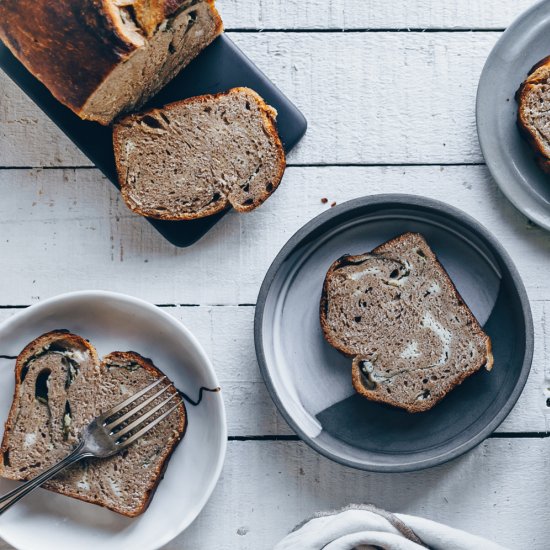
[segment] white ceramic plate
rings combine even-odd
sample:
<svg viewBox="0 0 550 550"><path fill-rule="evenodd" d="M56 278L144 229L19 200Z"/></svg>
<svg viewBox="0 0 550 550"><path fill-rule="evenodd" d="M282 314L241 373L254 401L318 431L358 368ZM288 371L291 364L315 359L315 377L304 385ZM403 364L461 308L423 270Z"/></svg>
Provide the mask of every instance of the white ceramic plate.
<svg viewBox="0 0 550 550"><path fill-rule="evenodd" d="M521 83L525 80L531 68L542 59L550 54L550 0L544 0L523 13L504 33L489 56L482 73L477 93L477 125L480 144L487 166L502 191L512 203L532 221L550 231L550 176L544 173L536 164L533 152L521 136L516 124L517 106L514 96Z"/></svg>
<svg viewBox="0 0 550 550"><path fill-rule="evenodd" d="M207 502L219 477L225 455L227 438L225 412L221 393L205 393L202 403L197 407L187 405L189 423L186 435L176 450L148 510L139 518L129 519L97 506L39 489L0 517L0 537L20 550L98 550L152 550L163 546L189 526ZM43 333L55 329L67 329L90 340L101 356L116 350L132 350L151 358L172 380L179 389L195 399L201 387L216 388L218 383L213 367L197 340L184 326L162 310L146 302L131 297L113 293L94 291L67 294L42 302L23 311L0 326L0 355L17 355L27 343ZM14 388L14 361L1 359L0 364L0 425L4 425L11 402ZM0 480L0 493L16 487L17 482Z"/></svg>

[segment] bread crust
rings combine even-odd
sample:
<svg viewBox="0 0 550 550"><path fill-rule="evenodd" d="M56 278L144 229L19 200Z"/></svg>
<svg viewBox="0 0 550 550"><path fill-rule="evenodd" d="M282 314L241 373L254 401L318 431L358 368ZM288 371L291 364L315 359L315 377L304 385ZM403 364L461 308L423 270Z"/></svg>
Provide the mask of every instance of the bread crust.
<svg viewBox="0 0 550 550"><path fill-rule="evenodd" d="M12 404L5 425L1 448L2 454L9 449L9 437L14 425L14 419L17 412L17 398L21 382L21 372L27 361L47 346L61 342L66 343L67 347L79 347L85 349L90 353L92 360L102 368L107 368L108 363L116 364L120 363L131 362L138 364L157 378L165 376L150 360L133 351L123 352L113 352L104 357L102 361L99 360L96 350L87 340L64 329L59 329L44 334L29 343L19 355L16 361L15 372L15 389ZM93 504L101 506L128 517L135 517L145 512L149 505L168 465L169 459L184 436L188 425L188 418L184 401L180 400L178 410L178 435L171 439L165 450L161 461L155 470L150 483L144 490L143 497L141 504L137 509L130 511L119 509L115 506L110 506L99 499L95 499L74 491L63 491L54 486L44 484L43 488L67 496ZM0 461L0 476L7 477L3 467L3 461ZM173 384L169 379L168 383Z"/></svg>
<svg viewBox="0 0 550 550"><path fill-rule="evenodd" d="M151 109L141 113L127 115L116 122L113 129L113 145L117 172L122 195L128 207L134 212L142 216L156 219L178 221L199 219L222 212L231 206L238 212L250 212L259 206L277 190L283 177L286 167L286 158L284 149L277 130L276 121L277 111L268 105L258 93L248 87L236 87L222 93L201 95L168 104L161 108ZM121 128L132 124L147 115L173 110L183 105L195 103L206 103L222 97L241 93L245 93L259 106L264 128L275 146L278 154L277 174L272 183L272 191L265 191L252 205L233 205L227 197L215 203L212 207L197 213L167 214L152 214L135 203L129 196L130 190L126 182L126 171L121 161L122 155L122 140L120 136Z"/></svg>
<svg viewBox="0 0 550 550"><path fill-rule="evenodd" d="M332 346L346 356L352 358L352 381L354 389L361 395L373 401L400 407L411 413L422 412L430 409L443 399L451 390L462 383L465 379L484 366L489 372L494 364L491 339L484 332L479 323L464 301L452 280L429 246L427 251L442 274L450 284L454 296L461 305L465 307L465 311L477 335L484 337L486 349L485 360L475 363L458 377L450 389L436 400L411 404L407 404L395 401L390 397L368 390L363 383L363 376L360 368L361 356L350 352L344 347L340 341L333 337L327 320L328 296L328 289L331 278L335 271L351 262L371 256L381 255L381 249L401 242L413 236L419 237L424 241L423 235L409 232L392 239L375 248L372 252L357 256L345 255L336 260L330 267L324 281L320 303L320 322L324 338ZM400 261L385 254L386 258Z"/></svg>
<svg viewBox="0 0 550 550"><path fill-rule="evenodd" d="M527 98L533 91L534 87L550 78L550 55L540 61L529 71L527 79L521 84L515 95L518 105L517 124L521 134L535 153L535 159L540 168L545 172L550 174L550 156L545 152L545 148L550 150L550 144L545 145L538 133L532 131L526 117L525 107Z"/></svg>
<svg viewBox="0 0 550 550"><path fill-rule="evenodd" d="M143 42L126 32L119 17L114 13L115 7L110 0L1 0L0 5L0 38L20 62L49 89L53 96L81 117L108 124L112 121L86 115L84 109L87 101L116 68L142 46ZM165 18L175 13L184 0L157 0L157 17L148 24L157 26L159 17ZM217 35L223 30L223 23L214 5L214 0L207 0L217 26Z"/></svg>

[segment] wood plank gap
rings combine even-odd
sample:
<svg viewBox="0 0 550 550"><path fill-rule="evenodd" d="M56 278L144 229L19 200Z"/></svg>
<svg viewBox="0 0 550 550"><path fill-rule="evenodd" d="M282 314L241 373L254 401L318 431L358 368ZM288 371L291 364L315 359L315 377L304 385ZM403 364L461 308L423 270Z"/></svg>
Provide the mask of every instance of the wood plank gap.
<svg viewBox="0 0 550 550"><path fill-rule="evenodd" d="M505 439L509 438L514 439L544 439L550 437L550 432L498 432L490 435L489 438L496 439Z"/></svg>
<svg viewBox="0 0 550 550"><path fill-rule="evenodd" d="M229 436L227 441L236 441L240 442L255 441L264 441L268 442L279 441L301 442L300 436L295 435L269 435L265 436ZM491 434L487 439L544 439L550 437L550 432L500 432Z"/></svg>
<svg viewBox="0 0 550 550"><path fill-rule="evenodd" d="M454 163L436 162L432 163L418 162L412 162L406 163L397 162L395 163L328 163L287 163L287 167L292 168L365 168L388 167L394 167L398 168L403 167L460 167L481 166L485 166L485 163L481 162L468 162Z"/></svg>
<svg viewBox="0 0 550 550"><path fill-rule="evenodd" d="M438 167L442 166L447 167L458 167L485 166L484 162L463 162L459 163L433 162L435 163L420 162L412 163L414 162L376 163L296 163L288 162L287 168L351 168L355 167L359 168L390 167ZM79 166L0 166L0 170L66 170L98 170L97 166L81 165Z"/></svg>
<svg viewBox="0 0 550 550"><path fill-rule="evenodd" d="M227 441L237 441L241 442L248 441L292 441L300 442L301 441L299 437L295 435L275 435L273 436L229 436Z"/></svg>
<svg viewBox="0 0 550 550"><path fill-rule="evenodd" d="M181 303L182 304L174 303L166 303L164 304L153 304L157 307L162 308L186 308L209 307L254 307L257 305L254 303L248 303L226 304L221 303L219 304L209 304L207 303L203 304ZM0 305L0 310L5 309L5 310L16 309L25 309L31 306L28 304L26 305Z"/></svg>
<svg viewBox="0 0 550 550"><path fill-rule="evenodd" d="M489 27L481 28L474 28L458 27L454 28L436 27L417 27L403 28L399 27L375 28L354 28L348 29L341 27L335 27L333 28L230 28L226 29L226 33L238 33L242 34L261 33L316 34L346 33L350 34L373 33L465 33L469 32L474 33L502 33L506 28L493 28Z"/></svg>
<svg viewBox="0 0 550 550"><path fill-rule="evenodd" d="M98 170L97 166L91 165L77 165L63 166L32 166L28 165L26 166L0 166L0 170Z"/></svg>

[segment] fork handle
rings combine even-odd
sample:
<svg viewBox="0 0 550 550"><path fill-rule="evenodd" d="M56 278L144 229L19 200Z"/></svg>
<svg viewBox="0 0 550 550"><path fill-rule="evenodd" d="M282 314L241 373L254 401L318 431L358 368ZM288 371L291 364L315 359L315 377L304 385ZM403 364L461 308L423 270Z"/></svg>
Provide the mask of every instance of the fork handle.
<svg viewBox="0 0 550 550"><path fill-rule="evenodd" d="M88 453L83 452L84 442L80 442L77 446L68 456L47 470L30 480L24 483L14 490L0 497L0 514L2 514L21 499L35 489L67 467L85 457L90 456Z"/></svg>

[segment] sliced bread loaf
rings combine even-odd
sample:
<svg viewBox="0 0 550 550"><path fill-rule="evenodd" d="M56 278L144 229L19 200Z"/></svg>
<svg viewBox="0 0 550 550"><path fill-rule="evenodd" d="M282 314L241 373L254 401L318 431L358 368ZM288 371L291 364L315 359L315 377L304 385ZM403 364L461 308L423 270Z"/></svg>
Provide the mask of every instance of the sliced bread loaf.
<svg viewBox="0 0 550 550"><path fill-rule="evenodd" d="M414 413L430 409L458 384L483 366L490 370L493 364L490 340L458 293L450 278L422 236L408 232L380 246L371 253L358 256L344 256L333 263L326 276L321 301L320 314L322 330L327 341L338 350L352 358L352 380L356 391L369 399L400 407Z"/></svg>
<svg viewBox="0 0 550 550"><path fill-rule="evenodd" d="M0 3L0 38L25 67L45 85L55 97L82 118L109 124L118 114L138 108L158 91L222 32L222 21L211 0L3 0Z"/></svg>
<svg viewBox="0 0 550 550"><path fill-rule="evenodd" d="M539 62L530 72L529 76L521 85L516 95L518 106L518 125L523 135L534 150L538 164L544 171L550 173L550 56Z"/></svg>
<svg viewBox="0 0 550 550"><path fill-rule="evenodd" d="M275 126L276 111L265 103L259 95L247 88L236 88L222 94L199 96L141 114L129 115L114 126L114 149L122 196L131 210L146 217L170 220L188 220L205 217L223 211L231 205L239 212L248 212L263 203L278 187L285 169L285 154Z"/></svg>
<svg viewBox="0 0 550 550"><path fill-rule="evenodd" d="M133 352L113 352L100 361L93 346L81 337L64 331L54 331L41 336L28 345L17 358L15 370L15 393L2 440L2 460L0 470L2 477L18 480L30 479L66 456L74 447L82 430L95 417L164 375L150 361ZM121 454L105 459L86 459L72 466L45 484L45 488L62 494L106 507L123 515L134 517L145 511L161 478L170 456L183 436L187 421L183 402L178 409ZM166 394L177 393L173 385ZM156 399L150 406L160 401Z"/></svg>

